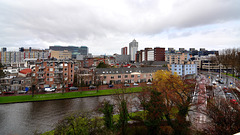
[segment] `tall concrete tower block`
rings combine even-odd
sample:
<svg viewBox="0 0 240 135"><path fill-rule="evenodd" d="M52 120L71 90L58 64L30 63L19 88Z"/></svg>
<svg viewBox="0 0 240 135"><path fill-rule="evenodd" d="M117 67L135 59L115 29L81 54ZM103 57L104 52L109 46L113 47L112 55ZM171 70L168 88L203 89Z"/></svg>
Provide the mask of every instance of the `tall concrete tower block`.
<svg viewBox="0 0 240 135"><path fill-rule="evenodd" d="M138 50L138 42L134 39L133 41L129 43L129 49L130 61L133 62L135 61L136 54Z"/></svg>

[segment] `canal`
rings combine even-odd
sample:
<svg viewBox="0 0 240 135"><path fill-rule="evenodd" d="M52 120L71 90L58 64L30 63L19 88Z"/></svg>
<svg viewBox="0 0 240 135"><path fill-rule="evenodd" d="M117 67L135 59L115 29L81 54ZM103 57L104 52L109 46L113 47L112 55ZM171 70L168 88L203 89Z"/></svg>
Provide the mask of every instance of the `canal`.
<svg viewBox="0 0 240 135"><path fill-rule="evenodd" d="M0 105L0 134L5 135L30 135L34 134L35 131L41 132L41 133L52 130L55 126L58 121L62 119L66 116L72 114L70 113L79 112L83 112L90 111L96 108L99 104L101 102L105 99L107 100L111 100L113 98L110 96L101 96L99 97L93 97L81 98L62 100L58 100L38 102L15 103L13 104L4 104Z"/></svg>

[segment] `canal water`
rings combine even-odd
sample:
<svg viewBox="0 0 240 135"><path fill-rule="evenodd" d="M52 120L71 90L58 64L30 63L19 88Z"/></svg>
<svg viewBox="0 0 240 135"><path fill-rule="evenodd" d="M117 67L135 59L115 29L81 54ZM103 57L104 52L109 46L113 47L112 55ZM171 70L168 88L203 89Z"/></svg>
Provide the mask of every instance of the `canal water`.
<svg viewBox="0 0 240 135"><path fill-rule="evenodd" d="M57 122L72 113L77 112L90 112L96 108L103 99L113 101L112 96L101 96L99 97L93 97L81 98L61 100L46 101L38 102L15 103L13 104L4 104L0 105L0 135L31 135L37 131L43 133L51 130L55 127ZM130 95L134 97L135 93Z"/></svg>

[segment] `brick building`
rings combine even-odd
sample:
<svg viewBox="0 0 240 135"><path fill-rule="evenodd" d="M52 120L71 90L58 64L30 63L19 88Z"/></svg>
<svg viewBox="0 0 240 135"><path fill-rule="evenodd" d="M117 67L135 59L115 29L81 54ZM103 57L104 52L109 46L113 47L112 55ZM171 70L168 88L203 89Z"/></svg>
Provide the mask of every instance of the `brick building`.
<svg viewBox="0 0 240 135"><path fill-rule="evenodd" d="M62 88L64 84L67 88L69 84L73 84L74 80L74 65L73 61L53 61L55 60L40 61L38 60L35 65L35 70L34 68L32 76L35 76L35 81L39 88L49 87Z"/></svg>

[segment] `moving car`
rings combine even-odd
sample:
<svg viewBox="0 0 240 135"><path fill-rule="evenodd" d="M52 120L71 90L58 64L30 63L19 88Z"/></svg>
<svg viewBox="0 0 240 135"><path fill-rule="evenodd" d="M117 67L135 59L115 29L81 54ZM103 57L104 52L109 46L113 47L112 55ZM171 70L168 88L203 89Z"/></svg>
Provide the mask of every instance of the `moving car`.
<svg viewBox="0 0 240 135"><path fill-rule="evenodd" d="M70 92L72 90L78 90L78 88L76 87L71 87L69 88Z"/></svg>
<svg viewBox="0 0 240 135"><path fill-rule="evenodd" d="M220 85L221 84L224 84L223 80L219 80Z"/></svg>
<svg viewBox="0 0 240 135"><path fill-rule="evenodd" d="M55 92L55 88L45 87L44 90L44 92Z"/></svg>
<svg viewBox="0 0 240 135"><path fill-rule="evenodd" d="M96 89L96 86L91 85L90 84L89 89Z"/></svg>

